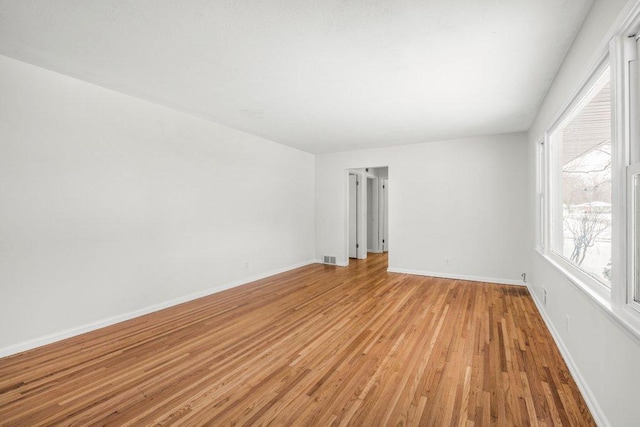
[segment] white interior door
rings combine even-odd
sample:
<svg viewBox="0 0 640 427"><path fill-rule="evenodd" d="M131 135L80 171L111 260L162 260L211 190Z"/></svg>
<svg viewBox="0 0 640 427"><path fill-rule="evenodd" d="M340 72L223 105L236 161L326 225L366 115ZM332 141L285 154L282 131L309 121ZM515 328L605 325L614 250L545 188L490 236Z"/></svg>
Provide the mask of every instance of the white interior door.
<svg viewBox="0 0 640 427"><path fill-rule="evenodd" d="M368 252L373 252L377 251L377 237L378 233L377 226L377 199L378 198L373 196L377 194L375 183L375 179L368 177L367 180L367 247Z"/></svg>
<svg viewBox="0 0 640 427"><path fill-rule="evenodd" d="M349 237L348 254L349 258L357 258L357 213L357 193L358 177L351 173L349 176Z"/></svg>
<svg viewBox="0 0 640 427"><path fill-rule="evenodd" d="M380 221L382 225L382 252L388 252L389 248L388 223L388 179L382 179L381 204L381 209L382 217Z"/></svg>

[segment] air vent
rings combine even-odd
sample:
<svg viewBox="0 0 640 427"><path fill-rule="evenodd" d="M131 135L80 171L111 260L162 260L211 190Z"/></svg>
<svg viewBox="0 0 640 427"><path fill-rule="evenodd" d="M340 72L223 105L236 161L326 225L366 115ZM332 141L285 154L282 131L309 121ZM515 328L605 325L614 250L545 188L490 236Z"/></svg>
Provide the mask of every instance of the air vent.
<svg viewBox="0 0 640 427"><path fill-rule="evenodd" d="M325 255L324 257L324 261L322 261L326 264L336 265L336 256L329 256Z"/></svg>

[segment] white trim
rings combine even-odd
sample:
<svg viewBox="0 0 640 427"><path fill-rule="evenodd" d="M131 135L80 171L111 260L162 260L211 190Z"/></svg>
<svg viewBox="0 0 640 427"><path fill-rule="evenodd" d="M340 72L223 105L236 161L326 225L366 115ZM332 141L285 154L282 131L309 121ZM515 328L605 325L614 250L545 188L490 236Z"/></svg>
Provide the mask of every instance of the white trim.
<svg viewBox="0 0 640 427"><path fill-rule="evenodd" d="M388 268L387 272L433 277L460 280L489 283L508 285L527 286L524 282L516 280L496 278L492 278L479 276L465 275L445 273L430 272L418 270L398 268Z"/></svg>
<svg viewBox="0 0 640 427"><path fill-rule="evenodd" d="M619 200L618 220L619 226L618 237L619 243L614 249L614 263L612 271L613 277L618 285L613 295L613 313L622 325L632 330L635 337L640 337L640 305L634 301L635 282L636 278L634 270L635 256L637 250L633 237L635 232L634 217L634 198L630 172L639 159L638 152L633 148L638 146L638 127L635 119L639 110L638 95L640 89L637 84L640 68L638 54L638 32L640 28L640 1L636 0L628 4L627 9L633 2L633 6L620 24L616 36L611 42L611 48L615 51L618 58L617 65L620 66L615 76L618 80L617 88L619 92L617 102L620 107L621 113L617 123L619 127L617 136L620 149L615 159L617 168L618 191L612 195Z"/></svg>
<svg viewBox="0 0 640 427"><path fill-rule="evenodd" d="M16 344L10 345L0 349L0 358L9 356L59 341L99 329L177 305L249 283L305 266L316 263L315 261L311 260L283 268L273 270L260 274L239 280L226 283L201 291L167 301L130 312L114 316L87 324L81 326L75 327Z"/></svg>
<svg viewBox="0 0 640 427"><path fill-rule="evenodd" d="M546 197L546 184L547 180L546 173L546 151L547 142L544 136L535 143L535 173L536 195L535 207L536 211L535 226L536 239L535 244L535 249L542 250L546 247L545 240L545 219L546 205L545 201Z"/></svg>
<svg viewBox="0 0 640 427"><path fill-rule="evenodd" d="M345 226L346 234L346 240L345 245L347 258L350 257L349 239L350 228L350 192L349 175L355 175L357 180L356 193L356 231L356 242L357 246L356 251L356 259L366 259L367 255L367 223L366 202L367 194L366 190L367 182L367 173L363 171L366 168L359 168L355 169L346 169L346 202L345 206L346 218Z"/></svg>
<svg viewBox="0 0 640 427"><path fill-rule="evenodd" d="M627 214L629 231L626 244L628 249L627 256L627 289L626 302L632 310L640 311L640 296L637 291L638 284L637 282L639 265L636 265L637 261L636 257L640 248L637 247L637 234L640 229L640 225L636 221L636 211L640 202L635 195L634 176L640 175L640 163L636 163L627 167L627 174L626 178L628 194L627 195Z"/></svg>
<svg viewBox="0 0 640 427"><path fill-rule="evenodd" d="M535 291L529 283L527 287L536 307L553 338L563 358L581 393L595 420L597 425L602 426L610 426L610 424L587 382L582 375L571 355L571 353L565 344L539 300Z"/></svg>
<svg viewBox="0 0 640 427"><path fill-rule="evenodd" d="M611 172L612 190L611 198L612 210L611 293L611 304L615 307L620 307L626 305L627 262L626 258L627 248L626 234L627 228L627 214L624 208L627 204L626 193L626 177L624 172L628 163L628 141L631 122L629 118L631 104L629 96L630 92L630 62L628 41L617 35L610 41L611 59L611 100L614 113L612 119L612 168Z"/></svg>

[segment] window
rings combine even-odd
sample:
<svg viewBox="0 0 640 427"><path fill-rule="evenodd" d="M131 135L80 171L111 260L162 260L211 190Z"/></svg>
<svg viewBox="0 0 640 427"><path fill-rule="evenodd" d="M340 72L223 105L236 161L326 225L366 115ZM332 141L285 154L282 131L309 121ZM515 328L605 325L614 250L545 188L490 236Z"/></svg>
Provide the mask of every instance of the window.
<svg viewBox="0 0 640 427"><path fill-rule="evenodd" d="M549 176L551 183L551 251L575 268L586 274L596 282L609 288L611 284L612 220L612 149L610 70L607 65L587 88L574 109L550 132L551 162Z"/></svg>
<svg viewBox="0 0 640 427"><path fill-rule="evenodd" d="M551 126L538 146L537 157L537 245L540 252L574 284L601 304L611 315L640 337L640 46L636 34L640 34L640 14L619 32L601 52L599 65L594 66L572 100Z"/></svg>
<svg viewBox="0 0 640 427"><path fill-rule="evenodd" d="M601 51L599 63L594 65L573 98L548 130L537 148L537 249L577 287L593 298L614 318L640 337L640 42L640 14L623 26Z"/></svg>

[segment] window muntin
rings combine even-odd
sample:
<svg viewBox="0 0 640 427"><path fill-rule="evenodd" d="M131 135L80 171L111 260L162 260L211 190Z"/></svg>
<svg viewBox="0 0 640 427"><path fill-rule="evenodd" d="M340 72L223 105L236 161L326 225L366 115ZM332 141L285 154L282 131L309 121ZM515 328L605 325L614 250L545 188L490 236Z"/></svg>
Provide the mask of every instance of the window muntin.
<svg viewBox="0 0 640 427"><path fill-rule="evenodd" d="M611 286L612 219L611 154L611 114L610 71L608 66L595 81L570 115L557 126L550 135L554 158L551 169L552 189L552 227L551 250L574 266L607 287Z"/></svg>

